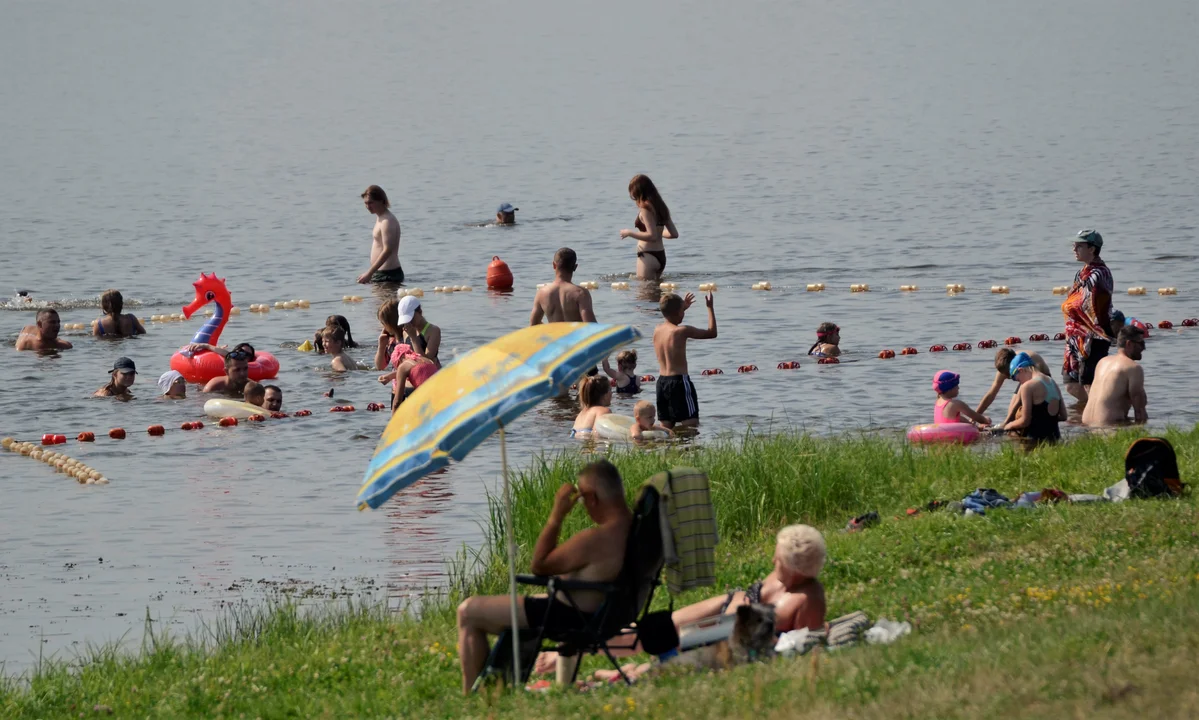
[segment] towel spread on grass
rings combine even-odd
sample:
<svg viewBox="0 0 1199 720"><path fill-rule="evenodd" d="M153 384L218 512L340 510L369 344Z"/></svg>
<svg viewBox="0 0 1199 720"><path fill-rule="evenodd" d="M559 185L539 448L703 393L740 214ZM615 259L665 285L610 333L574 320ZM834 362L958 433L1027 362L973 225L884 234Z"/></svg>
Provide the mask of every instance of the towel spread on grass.
<svg viewBox="0 0 1199 720"><path fill-rule="evenodd" d="M656 474L645 483L656 488L661 499L660 507L667 586L673 595L688 589L715 584L715 547L718 541L714 510L710 499L709 481L705 473L695 468L682 467Z"/></svg>

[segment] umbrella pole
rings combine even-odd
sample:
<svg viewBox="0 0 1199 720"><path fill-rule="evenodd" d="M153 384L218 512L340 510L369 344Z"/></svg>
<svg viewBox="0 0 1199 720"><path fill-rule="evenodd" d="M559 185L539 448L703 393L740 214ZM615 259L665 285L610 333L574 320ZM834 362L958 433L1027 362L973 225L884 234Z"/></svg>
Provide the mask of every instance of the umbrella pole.
<svg viewBox="0 0 1199 720"><path fill-rule="evenodd" d="M500 446L504 487L505 525L507 538L508 564L510 587L511 631L514 666L514 687L518 686L521 681L520 646L515 569L516 553L514 537L511 494L506 449L506 440L504 427L500 423L499 430Z"/></svg>

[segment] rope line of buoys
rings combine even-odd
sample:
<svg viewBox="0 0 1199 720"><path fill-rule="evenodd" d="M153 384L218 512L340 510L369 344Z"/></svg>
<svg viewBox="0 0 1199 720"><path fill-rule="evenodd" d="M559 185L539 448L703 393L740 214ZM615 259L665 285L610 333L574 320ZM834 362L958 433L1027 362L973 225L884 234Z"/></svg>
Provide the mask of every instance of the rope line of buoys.
<svg viewBox="0 0 1199 720"><path fill-rule="evenodd" d="M30 442L21 442L6 436L0 443L4 451L12 452L44 462L58 471L73 477L79 484L98 485L109 484L108 478L93 468L78 460L57 451L45 450ZM52 444L62 444L66 438L62 436L54 436L56 441Z"/></svg>

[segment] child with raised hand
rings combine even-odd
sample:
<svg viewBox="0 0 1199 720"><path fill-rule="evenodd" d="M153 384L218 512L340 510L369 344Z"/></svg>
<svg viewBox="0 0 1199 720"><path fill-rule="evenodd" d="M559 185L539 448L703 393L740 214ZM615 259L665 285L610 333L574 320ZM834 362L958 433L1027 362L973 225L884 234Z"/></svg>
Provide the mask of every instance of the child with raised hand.
<svg viewBox="0 0 1199 720"><path fill-rule="evenodd" d="M616 356L617 366L616 370L612 369L607 358L603 360L602 366L606 374L615 381L614 392L622 394L635 394L640 392L640 378L635 374L638 357L635 350L626 350L621 352Z"/></svg>
<svg viewBox="0 0 1199 720"><path fill-rule="evenodd" d="M612 391L609 381L605 378L596 375L584 377L578 386L578 395L581 411L576 418L571 433L572 437L581 434L589 434L593 432L595 422L598 418L611 412L610 407Z"/></svg>
<svg viewBox="0 0 1199 720"><path fill-rule="evenodd" d="M717 325L715 316L713 294L708 292L705 301L708 312L708 327L704 329L682 324L686 310L695 302L694 294L688 293L684 298L670 292L662 296L659 306L665 321L655 328L653 342L661 374L657 380L656 388L658 417L665 428L698 426L699 420L698 402L694 387L689 377L686 351L688 339L713 339L717 337Z"/></svg>
<svg viewBox="0 0 1199 720"><path fill-rule="evenodd" d="M673 430L655 422L656 416L654 404L646 400L642 400L637 402L634 408L634 422L630 427L630 436L635 440L643 440L645 431L663 431L670 435L674 435Z"/></svg>
<svg viewBox="0 0 1199 720"><path fill-rule="evenodd" d="M931 386L938 396L934 410L934 424L948 424L964 422L961 415L981 425L990 425L991 421L988 417L977 412L964 402L957 399L959 392L960 375L947 370L943 370L936 373Z"/></svg>

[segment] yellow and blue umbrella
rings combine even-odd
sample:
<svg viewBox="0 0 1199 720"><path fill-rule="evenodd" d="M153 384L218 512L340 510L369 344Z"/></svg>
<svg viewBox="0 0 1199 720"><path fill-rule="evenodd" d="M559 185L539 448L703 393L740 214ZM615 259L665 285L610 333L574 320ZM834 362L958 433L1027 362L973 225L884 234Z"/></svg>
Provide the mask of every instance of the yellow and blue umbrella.
<svg viewBox="0 0 1199 720"><path fill-rule="evenodd" d="M358 509L376 508L401 489L454 460L460 461L493 432L499 431L504 484L504 503L509 576L510 616L514 670L521 667L515 572L515 542L512 533L511 502L504 427L544 399L561 394L580 376L616 349L641 337L633 326L589 323L552 323L523 328L467 353L423 382L393 415L378 444L358 496Z"/></svg>
<svg viewBox="0 0 1199 720"><path fill-rule="evenodd" d="M463 458L496 430L501 429L544 399L560 395L583 374L616 349L641 337L633 326L590 323L549 323L515 331L465 354L434 374L403 402L386 427L369 464L357 500L359 509L377 508L391 496L431 472Z"/></svg>

